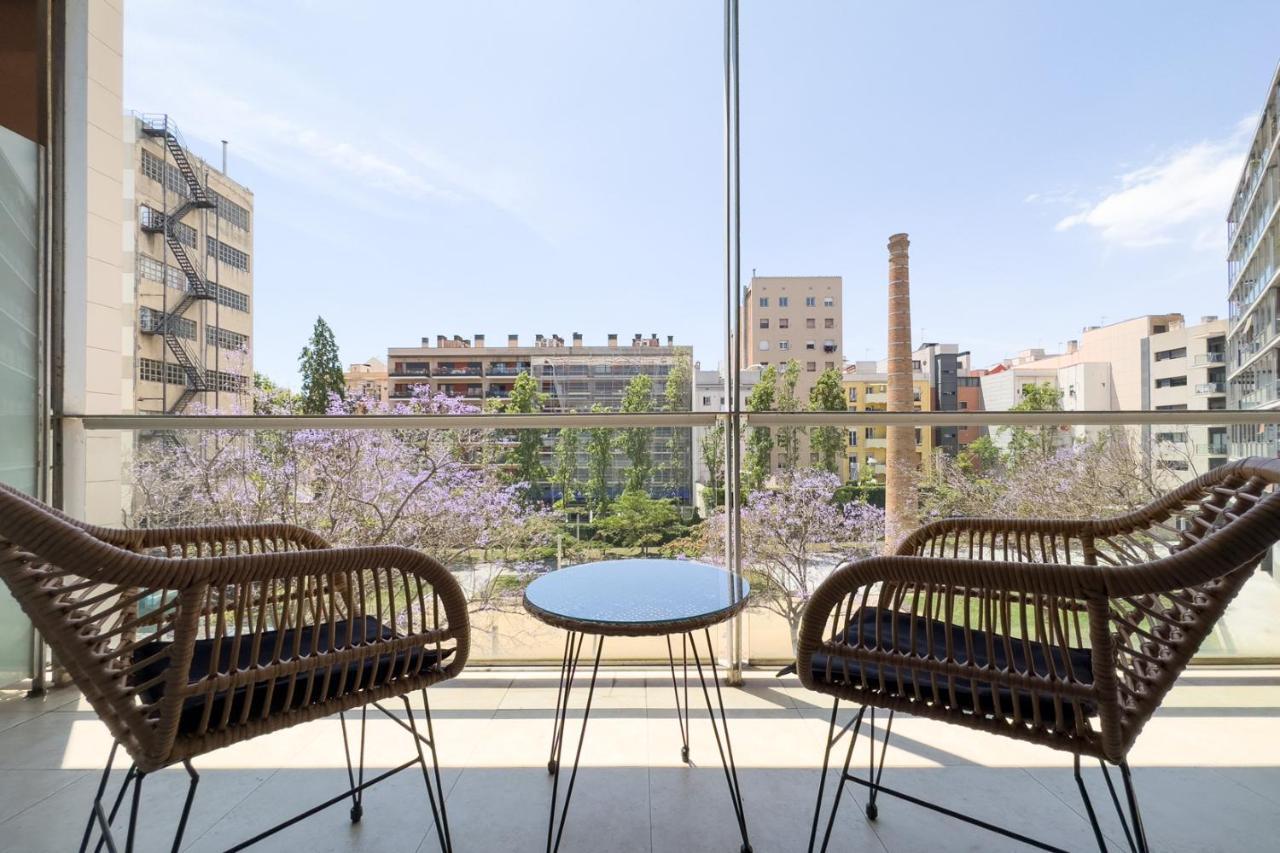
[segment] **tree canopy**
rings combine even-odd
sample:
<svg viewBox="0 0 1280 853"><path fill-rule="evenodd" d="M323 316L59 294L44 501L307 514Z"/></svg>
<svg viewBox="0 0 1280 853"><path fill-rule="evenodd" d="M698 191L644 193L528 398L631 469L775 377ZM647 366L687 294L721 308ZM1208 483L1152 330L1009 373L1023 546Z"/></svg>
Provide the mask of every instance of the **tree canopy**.
<svg viewBox="0 0 1280 853"><path fill-rule="evenodd" d="M343 399L345 395L345 379L336 342L331 328L322 317L317 317L309 342L302 350L299 357L300 371L302 381L300 399L301 413L314 415L328 412L332 398Z"/></svg>

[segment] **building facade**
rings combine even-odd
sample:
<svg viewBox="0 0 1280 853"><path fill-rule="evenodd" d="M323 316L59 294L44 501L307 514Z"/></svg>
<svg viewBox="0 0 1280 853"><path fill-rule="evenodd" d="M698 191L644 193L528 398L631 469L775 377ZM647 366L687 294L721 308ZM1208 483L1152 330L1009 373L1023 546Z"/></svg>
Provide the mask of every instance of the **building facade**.
<svg viewBox="0 0 1280 853"><path fill-rule="evenodd" d="M1205 316L1198 325L1175 327L1147 338L1144 347L1147 392L1143 408L1161 411L1223 410L1227 407L1226 364L1226 320ZM1184 427L1143 427L1145 445L1151 447L1154 464L1175 481L1186 481L1225 462L1228 457L1228 429L1224 426L1189 425Z"/></svg>
<svg viewBox="0 0 1280 853"><path fill-rule="evenodd" d="M843 370L843 325L842 278L838 276L753 276L743 298L742 366L776 367L780 375L787 362L795 360L800 368L795 395L802 408L807 407L810 393L821 373L827 369ZM799 460L812 460L807 435L800 436ZM780 464L780 451L775 449L771 468L776 470Z"/></svg>
<svg viewBox="0 0 1280 853"><path fill-rule="evenodd" d="M979 411L983 409L980 380L973 370L969 351L960 351L957 344L923 343L913 354L913 369L920 372L929 383L932 411ZM983 427L950 424L933 427L933 443L943 454L954 457L962 447L977 439L984 431Z"/></svg>
<svg viewBox="0 0 1280 853"><path fill-rule="evenodd" d="M589 412L596 404L607 410L620 411L626 388L636 376L648 376L652 384L652 409L659 412L666 405L668 376L684 374L682 396L688 406L692 392L692 347L676 345L671 335L663 342L655 335L636 335L625 345L620 344L618 334L609 334L605 346L585 346L583 335L575 332L569 341L557 335L537 335L533 345L521 345L518 335L509 335L505 345L489 345L482 334L473 338L437 336L434 345L425 337L418 347L388 349L388 399L393 403L409 401L420 385L481 408L498 405L510 397L516 378L524 372L535 378L546 399L544 412ZM687 428L654 428L650 444L652 464L651 492L657 496L672 497L687 502L693 498L692 443ZM619 493L628 462L619 449L614 455L608 479L611 493ZM553 471L555 432L545 434L543 464ZM587 455L580 446L577 481L584 484L587 478Z"/></svg>
<svg viewBox="0 0 1280 853"><path fill-rule="evenodd" d="M728 408L725 388L726 378L722 368L715 370L702 370L700 363L695 363L693 375L692 411L697 412L728 412ZM693 475L695 493L700 493L712 484L710 470L704 459L703 446L709 427L694 427L692 431ZM740 389L739 410L745 409L746 401L759 379L761 368L744 369L740 375Z"/></svg>
<svg viewBox="0 0 1280 853"><path fill-rule="evenodd" d="M386 363L377 357L371 357L366 362L350 364L344 375L347 399L370 400L385 403L389 401L388 378L388 371Z"/></svg>
<svg viewBox="0 0 1280 853"><path fill-rule="evenodd" d="M1270 82L1259 120L1228 215L1228 265L1227 406L1232 409L1274 409L1280 406L1280 217L1275 216L1280 201L1280 82L1280 70ZM1231 427L1231 455L1275 457L1279 450L1276 424Z"/></svg>
<svg viewBox="0 0 1280 853"><path fill-rule="evenodd" d="M211 410L230 410L244 405L252 388L253 193L189 150L169 116L129 114L124 119L126 216L130 223L133 300L126 327L133 329L133 399L138 412L181 413L193 404Z"/></svg>
<svg viewBox="0 0 1280 853"><path fill-rule="evenodd" d="M887 469L887 426L857 426L847 430L846 453L846 473L848 481L857 481L870 473L880 484L884 482ZM848 410L862 412L886 411L888 398L888 374L883 363L860 361L847 366L843 375L843 384ZM913 411L933 411L930 383L923 371L913 372ZM918 426L915 430L916 464L922 468L932 460L935 445L932 429Z"/></svg>

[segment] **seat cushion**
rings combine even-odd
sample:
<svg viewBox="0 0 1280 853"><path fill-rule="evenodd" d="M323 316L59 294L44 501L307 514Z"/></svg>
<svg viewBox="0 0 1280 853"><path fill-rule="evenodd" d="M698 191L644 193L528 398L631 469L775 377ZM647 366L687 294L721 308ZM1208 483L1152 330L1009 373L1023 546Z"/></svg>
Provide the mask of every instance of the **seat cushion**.
<svg viewBox="0 0 1280 853"><path fill-rule="evenodd" d="M1059 680L1087 684L1093 683L1091 650L1070 647L1065 662L1060 648L970 629L970 644L966 644L964 626L883 608L865 607L855 612L839 641L850 635L868 646L877 647L939 660L945 660L948 638L956 663L989 666L1002 670L1048 676L1052 671ZM1011 716L1015 701L1022 718L1030 719L1037 703L1042 720L1051 723L1057 718L1052 697L1042 694L1033 696L1030 691L956 677L949 685L947 676L905 667L883 666L884 689L887 693L985 715L995 715L997 695L1001 715ZM834 684L861 684L864 675L869 689L879 690L881 665L849 661L818 652L811 658L814 680ZM1073 725L1075 713L1071 703L1063 703L1064 724ZM1089 717L1097 712L1091 704L1080 703Z"/></svg>
<svg viewBox="0 0 1280 853"><path fill-rule="evenodd" d="M356 690L382 685L394 678L416 675L428 670L452 654L451 648L439 654L434 648L415 647L369 659L360 660L299 674L290 695L289 686L292 676L281 676L272 683L267 681L213 693L208 726L218 727L230 703L228 723L236 726L248 707L248 720L329 700ZM393 630L370 615L361 619L305 626L295 629L262 632L255 657L252 636L243 637L232 661L233 637L223 637L214 662L215 639L196 640L188 681L191 685L209 677L298 658L395 637ZM180 734L198 731L208 696L198 695L185 700L179 723ZM140 668L135 675L135 683L146 683L164 672L169 664L168 658L161 657ZM171 644L166 641L154 641L141 646L133 652L134 663L150 659ZM164 696L163 679L142 690L142 698L150 704ZM317 681L314 689L310 689L312 677Z"/></svg>

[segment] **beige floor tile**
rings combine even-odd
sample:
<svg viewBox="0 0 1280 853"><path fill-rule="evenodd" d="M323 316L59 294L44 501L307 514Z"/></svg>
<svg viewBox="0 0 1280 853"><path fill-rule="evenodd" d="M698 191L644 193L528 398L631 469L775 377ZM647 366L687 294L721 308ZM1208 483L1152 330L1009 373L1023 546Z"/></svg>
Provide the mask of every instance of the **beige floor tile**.
<svg viewBox="0 0 1280 853"><path fill-rule="evenodd" d="M69 785L73 784L85 776L87 771L61 770L0 770L0 823L41 802Z"/></svg>

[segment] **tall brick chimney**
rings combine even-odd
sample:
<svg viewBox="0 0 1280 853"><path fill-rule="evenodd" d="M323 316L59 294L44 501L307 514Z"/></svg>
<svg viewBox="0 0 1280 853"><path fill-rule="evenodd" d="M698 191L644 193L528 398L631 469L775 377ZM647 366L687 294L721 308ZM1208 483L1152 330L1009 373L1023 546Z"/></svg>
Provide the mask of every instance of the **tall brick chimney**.
<svg viewBox="0 0 1280 853"><path fill-rule="evenodd" d="M889 237L888 348L887 407L889 412L910 412L914 411L909 277L908 234L900 233ZM887 427L886 504L886 551L890 553L912 523L915 507L914 483L915 477L915 428L909 425Z"/></svg>

